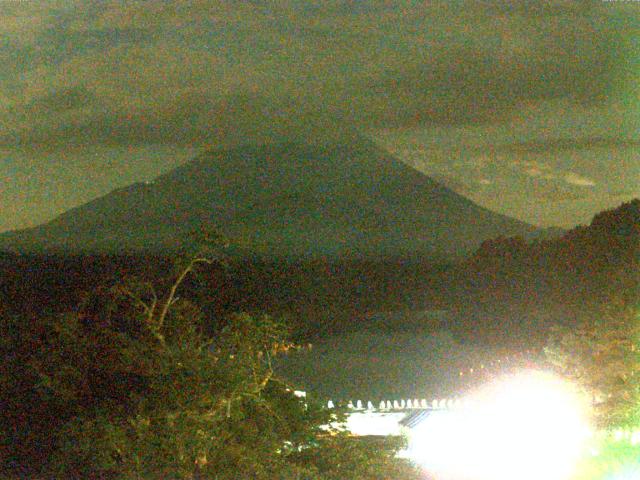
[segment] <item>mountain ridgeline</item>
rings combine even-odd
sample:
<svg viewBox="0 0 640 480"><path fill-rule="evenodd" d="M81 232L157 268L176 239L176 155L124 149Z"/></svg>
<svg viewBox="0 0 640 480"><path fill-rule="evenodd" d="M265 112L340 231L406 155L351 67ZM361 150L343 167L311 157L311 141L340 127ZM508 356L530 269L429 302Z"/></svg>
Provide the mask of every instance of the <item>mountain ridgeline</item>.
<svg viewBox="0 0 640 480"><path fill-rule="evenodd" d="M464 339L474 339L535 338L544 339L551 325L573 326L612 316L622 316L626 309L637 309L640 304L640 199L635 199L616 208L598 213L589 226L578 226L558 238L531 242L515 237L511 238L501 237L484 242L474 254L456 267L456 273L449 276L456 280L445 287L451 297L458 299L454 305L459 321L454 328Z"/></svg>
<svg viewBox="0 0 640 480"><path fill-rule="evenodd" d="M498 236L535 235L536 229L522 222L488 211L401 162L361 136L349 141L311 144L286 143L207 151L188 163L148 183L139 183L115 191L69 211L38 227L0 235L0 249L15 251L54 251L66 253L160 251L175 249L203 223L213 224L248 253L271 258L357 258L415 256L437 259L448 259L473 251L484 240Z"/></svg>

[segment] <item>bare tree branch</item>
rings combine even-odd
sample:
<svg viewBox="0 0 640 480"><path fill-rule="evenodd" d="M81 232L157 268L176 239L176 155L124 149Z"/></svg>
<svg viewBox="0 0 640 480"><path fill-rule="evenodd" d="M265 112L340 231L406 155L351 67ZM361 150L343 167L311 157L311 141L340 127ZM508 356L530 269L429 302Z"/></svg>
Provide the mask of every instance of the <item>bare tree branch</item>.
<svg viewBox="0 0 640 480"><path fill-rule="evenodd" d="M128 297L133 301L135 305L143 309L146 315L151 316L152 312L151 307L138 296L134 294L131 290L121 285L118 289L120 292Z"/></svg>
<svg viewBox="0 0 640 480"><path fill-rule="evenodd" d="M210 265L214 263L215 259L211 259L203 257L194 257L184 270L180 274L170 289L168 297L164 303L160 314L158 318L157 325L158 329L162 328L169 309L175 301L175 295L178 288L182 283L188 274L194 269L197 264L204 263Z"/></svg>

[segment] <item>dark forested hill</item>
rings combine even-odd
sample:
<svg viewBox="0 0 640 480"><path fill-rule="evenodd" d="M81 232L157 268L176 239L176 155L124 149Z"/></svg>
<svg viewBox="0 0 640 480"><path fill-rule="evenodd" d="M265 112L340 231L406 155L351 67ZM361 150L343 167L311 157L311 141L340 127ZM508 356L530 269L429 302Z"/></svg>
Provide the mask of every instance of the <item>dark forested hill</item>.
<svg viewBox="0 0 640 480"><path fill-rule="evenodd" d="M543 333L548 325L555 324L571 325L586 320L607 310L636 305L640 302L640 200L636 199L618 207L595 215L590 225L576 227L558 238L529 243L520 238L501 237L484 242L474 255L459 266L451 289L456 291L456 306L460 322L456 325L467 338L476 338L489 332L494 336L522 336L522 331Z"/></svg>

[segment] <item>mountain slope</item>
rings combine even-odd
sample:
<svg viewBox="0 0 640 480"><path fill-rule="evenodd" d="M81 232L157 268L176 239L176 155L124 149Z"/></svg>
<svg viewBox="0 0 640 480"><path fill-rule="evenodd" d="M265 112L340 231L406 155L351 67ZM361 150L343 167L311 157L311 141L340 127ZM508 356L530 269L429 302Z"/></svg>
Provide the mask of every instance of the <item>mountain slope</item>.
<svg viewBox="0 0 640 480"><path fill-rule="evenodd" d="M214 223L233 239L240 239L258 253L289 257L403 255L447 256L476 248L482 240L499 235L531 234L533 227L482 208L394 158L365 139L358 138L352 141L310 145L284 144L240 147L235 149L210 151L147 184L137 184L118 190L65 213L41 227L0 235L0 248L101 251L170 248L180 242L203 221Z"/></svg>

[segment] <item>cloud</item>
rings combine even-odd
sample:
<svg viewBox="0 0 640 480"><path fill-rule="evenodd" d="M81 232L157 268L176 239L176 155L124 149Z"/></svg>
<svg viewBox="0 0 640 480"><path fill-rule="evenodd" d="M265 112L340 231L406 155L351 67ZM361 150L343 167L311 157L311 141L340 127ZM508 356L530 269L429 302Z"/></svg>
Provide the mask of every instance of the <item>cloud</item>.
<svg viewBox="0 0 640 480"><path fill-rule="evenodd" d="M603 149L634 147L640 147L640 140L633 138L627 138L616 136L584 136L576 138L552 138L543 140L511 143L500 145L495 147L495 153L524 154L559 153L569 151L577 151L594 149L598 148Z"/></svg>
<svg viewBox="0 0 640 480"><path fill-rule="evenodd" d="M565 181L570 184L582 187L592 187L596 185L594 181L586 177L577 174L573 172L568 172L564 177Z"/></svg>
<svg viewBox="0 0 640 480"><path fill-rule="evenodd" d="M557 178L557 174L551 166L543 162L534 160L511 160L510 165L511 169L521 174L534 178L541 178L547 180L552 180Z"/></svg>
<svg viewBox="0 0 640 480"><path fill-rule="evenodd" d="M613 80L625 64L624 31L616 27L616 10L591 2L579 8L567 3L527 2L515 7L504 2L435 2L427 6L408 1L312 2L281 0L271 2L193 1L188 7L171 2L107 1L61 2L15 2L4 16L4 35L10 39L0 49L6 60L0 80L0 97L11 98L11 105L0 112L0 141L3 145L50 144L107 142L144 143L160 141L190 143L217 141L223 143L297 135L301 129L338 130L346 125L365 129L492 122L509 114L519 101L565 97L576 103L597 102L609 94ZM52 110L52 102L65 109L62 117Z"/></svg>
<svg viewBox="0 0 640 480"><path fill-rule="evenodd" d="M56 114L67 111L80 109L93 103L93 96L86 88L80 87L71 87L56 91L42 97L35 99L29 104L25 105L25 110L34 112L37 115L47 112Z"/></svg>
<svg viewBox="0 0 640 480"><path fill-rule="evenodd" d="M532 109L538 112L538 116L526 115L521 111L516 119L507 117L501 121L482 125L450 126L435 126L407 131L397 130L381 136L381 143L408 163L466 196L492 209L535 223L551 223L528 211L558 211L552 205L569 202L582 205L581 212L586 211L585 205L592 201L594 213L608 201L608 192L632 187L634 172L640 173L637 153L640 143L626 136L618 138L602 135L612 125L616 132L625 132L620 123L611 122L612 114L601 106L567 111L568 102L546 102ZM569 210L562 224L571 225L575 218ZM525 202L534 202L541 207L534 209ZM556 125L556 130L550 129L547 125Z"/></svg>
<svg viewBox="0 0 640 480"><path fill-rule="evenodd" d="M580 199L590 195L585 186L595 186L595 182L585 177L564 170L560 167L549 164L539 160L514 160L508 165L512 168L503 171L501 176L504 182L510 185L511 190L517 189L527 197L546 202L554 202ZM512 172L510 176L504 175L508 171Z"/></svg>
<svg viewBox="0 0 640 480"><path fill-rule="evenodd" d="M634 188L633 172L639 158L626 153L638 148L637 81L632 66L637 54L633 43L640 11L622 2L469 0L428 2L373 0L195 0L188 2L129 0L49 0L0 3L0 149L18 154L13 165L38 184L59 174L71 148L117 156L123 164L148 162L146 154L130 156L128 148L147 153L152 145L167 156L151 163L167 166L173 151L189 152L212 145L333 137L356 128L382 141L408 163L426 172L444 175L448 183L488 207L531 221L524 207L510 198L536 199L539 203L569 195L593 200L598 192ZM61 176L59 184L42 186L44 198L78 183ZM20 197L22 213L33 210L34 201ZM115 185L112 176L102 184L102 192ZM19 196L22 185L6 186ZM79 177L85 166L69 170ZM571 184L592 180L597 186ZM15 198L2 193L5 204Z"/></svg>

